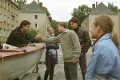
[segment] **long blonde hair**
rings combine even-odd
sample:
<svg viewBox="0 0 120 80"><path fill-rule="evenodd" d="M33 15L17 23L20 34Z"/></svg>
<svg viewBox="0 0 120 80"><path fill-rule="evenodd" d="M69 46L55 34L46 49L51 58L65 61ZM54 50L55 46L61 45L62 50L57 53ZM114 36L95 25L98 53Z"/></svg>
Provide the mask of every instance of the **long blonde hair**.
<svg viewBox="0 0 120 80"><path fill-rule="evenodd" d="M112 31L112 40L118 49L120 50L118 39L118 37L116 33L114 32L116 31Z"/></svg>
<svg viewBox="0 0 120 80"><path fill-rule="evenodd" d="M53 30L53 27L49 26L48 25L47 30L48 32L49 28L52 28Z"/></svg>
<svg viewBox="0 0 120 80"><path fill-rule="evenodd" d="M111 38L115 45L118 49L119 50L120 50L119 45L117 34L114 32L113 27L114 29L114 24L112 19L107 15L105 14L103 14L99 16L94 19L94 25L97 26L99 25L104 32L106 35L106 33L110 33L111 32L112 33L112 37Z"/></svg>

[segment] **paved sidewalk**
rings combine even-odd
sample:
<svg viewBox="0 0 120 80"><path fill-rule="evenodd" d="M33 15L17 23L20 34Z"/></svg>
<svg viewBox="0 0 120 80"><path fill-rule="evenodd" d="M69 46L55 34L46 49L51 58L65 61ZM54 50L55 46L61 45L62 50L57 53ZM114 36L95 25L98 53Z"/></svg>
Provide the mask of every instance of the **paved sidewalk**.
<svg viewBox="0 0 120 80"><path fill-rule="evenodd" d="M54 74L54 80L65 80L65 76L64 72L63 61L62 56L61 47L58 51L58 63L55 67ZM46 67L43 63L42 67L40 64L39 67L40 67L38 72L39 72L41 76L41 80L44 80L44 75L46 68ZM92 47L91 47L88 52L86 58L87 56L87 64L89 62L91 55ZM78 80L82 80L82 76L81 71L79 65L78 66ZM45 50L44 52L40 61L45 61Z"/></svg>

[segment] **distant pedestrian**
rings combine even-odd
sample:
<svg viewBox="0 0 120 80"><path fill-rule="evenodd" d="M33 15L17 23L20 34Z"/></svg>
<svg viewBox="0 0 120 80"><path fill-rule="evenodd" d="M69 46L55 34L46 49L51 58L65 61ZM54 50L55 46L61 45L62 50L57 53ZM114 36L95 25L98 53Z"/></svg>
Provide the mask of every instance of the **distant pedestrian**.
<svg viewBox="0 0 120 80"><path fill-rule="evenodd" d="M46 59L45 57L46 65L46 69L44 77L44 80L48 80L47 79L49 75L49 80L53 80L54 70L55 64L59 63L58 62L58 58L57 49L59 49L59 44L58 43L54 44L52 44L46 43ZM48 33L47 38L51 38L55 37L54 34L53 28L52 27L48 27L47 30Z"/></svg>
<svg viewBox="0 0 120 80"><path fill-rule="evenodd" d="M91 38L96 39L96 40L93 45L92 56L90 61L87 67L87 70L85 78L87 80L97 80L95 79L100 80L120 80L120 59L119 48L118 39L116 34L113 29L114 28L114 24L112 19L107 15L105 14L103 14L99 16L94 19L91 25L91 31L90 29L91 37Z"/></svg>
<svg viewBox="0 0 120 80"><path fill-rule="evenodd" d="M69 20L69 23L71 27L75 32L78 36L80 44L81 44L81 54L79 58L79 64L82 72L83 80L85 79L86 67L87 64L86 59L86 54L91 45L91 42L89 34L87 30L81 29L82 28L78 25L80 25L78 19L77 18L73 18Z"/></svg>
<svg viewBox="0 0 120 80"><path fill-rule="evenodd" d="M63 54L64 64L64 68L66 80L78 80L77 73L77 67L78 59L80 55L81 48L77 34L72 30L66 29L66 24L62 22L61 21L58 25L58 31L62 33L60 34L56 37L52 38L41 38L41 41L48 43L60 43L61 45L62 50Z"/></svg>

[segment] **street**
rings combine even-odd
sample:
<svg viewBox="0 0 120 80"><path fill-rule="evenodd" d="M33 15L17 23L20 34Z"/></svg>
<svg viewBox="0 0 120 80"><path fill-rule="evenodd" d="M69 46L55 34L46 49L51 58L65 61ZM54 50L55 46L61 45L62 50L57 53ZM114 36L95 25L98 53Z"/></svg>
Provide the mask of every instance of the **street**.
<svg viewBox="0 0 120 80"><path fill-rule="evenodd" d="M54 74L54 80L65 80L64 68L62 55L61 48L61 46L58 50L58 63L55 67ZM47 67L43 64L44 65L38 65L40 66L39 71L39 72L41 76L41 80L44 80L44 75L46 68ZM87 59L87 64L90 60L92 50L92 46L87 53L86 57ZM82 76L81 71L79 65L78 66L78 80L82 80ZM45 50L44 52L40 61L45 61Z"/></svg>

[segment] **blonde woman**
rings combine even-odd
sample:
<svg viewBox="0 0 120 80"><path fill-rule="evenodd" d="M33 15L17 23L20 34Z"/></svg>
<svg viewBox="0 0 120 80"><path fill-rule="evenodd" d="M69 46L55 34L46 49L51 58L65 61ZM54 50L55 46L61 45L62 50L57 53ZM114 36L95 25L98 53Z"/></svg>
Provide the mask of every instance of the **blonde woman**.
<svg viewBox="0 0 120 80"><path fill-rule="evenodd" d="M120 60L119 47L116 33L112 31L114 26L113 21L108 15L103 14L99 16L94 19L91 25L91 31L90 29L91 37L92 38L97 40L94 43L92 52L92 56L90 61L87 67L87 70L85 78L87 80L97 80L95 79L102 80L120 80Z"/></svg>
<svg viewBox="0 0 120 80"><path fill-rule="evenodd" d="M49 80L53 80L54 70L55 64L56 64L58 60L57 49L59 49L59 47L58 43L54 44L52 44L46 43L46 72L45 70L44 80L48 80L47 79L49 75ZM52 27L51 26L47 28L47 32L48 32L47 38L53 38L54 36L54 32Z"/></svg>

